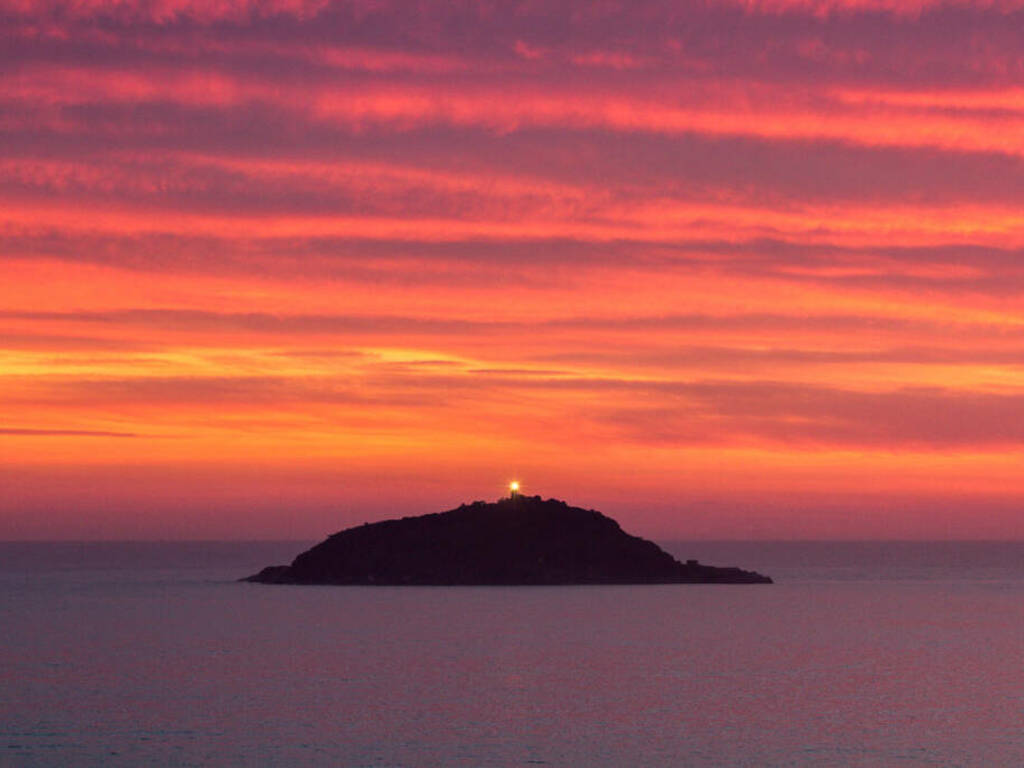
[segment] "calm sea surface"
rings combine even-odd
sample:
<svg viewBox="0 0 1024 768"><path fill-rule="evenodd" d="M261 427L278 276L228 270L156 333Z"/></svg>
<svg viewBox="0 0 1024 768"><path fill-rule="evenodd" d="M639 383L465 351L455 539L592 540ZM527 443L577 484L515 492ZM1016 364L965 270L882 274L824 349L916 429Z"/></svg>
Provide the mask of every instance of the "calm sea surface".
<svg viewBox="0 0 1024 768"><path fill-rule="evenodd" d="M268 564L288 562L306 543L0 544L0 765L9 766L520 766L1024 766L1024 544L699 543L666 544L675 555L760 570L778 580L773 586L685 586L482 588L295 587L240 584L233 580Z"/></svg>

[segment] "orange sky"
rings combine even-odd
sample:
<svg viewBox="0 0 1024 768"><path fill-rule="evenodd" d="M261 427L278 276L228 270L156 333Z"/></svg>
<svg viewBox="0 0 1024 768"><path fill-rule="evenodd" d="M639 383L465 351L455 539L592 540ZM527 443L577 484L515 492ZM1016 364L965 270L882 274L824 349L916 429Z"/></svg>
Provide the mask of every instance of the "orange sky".
<svg viewBox="0 0 1024 768"><path fill-rule="evenodd" d="M0 0L0 255L0 538L312 538L362 520L433 511L500 494L513 476L530 492L600 509L638 533L659 538L1023 538L1024 512L1024 2L780 0L687 4L666 0L412 3L360 0L37 2Z"/></svg>

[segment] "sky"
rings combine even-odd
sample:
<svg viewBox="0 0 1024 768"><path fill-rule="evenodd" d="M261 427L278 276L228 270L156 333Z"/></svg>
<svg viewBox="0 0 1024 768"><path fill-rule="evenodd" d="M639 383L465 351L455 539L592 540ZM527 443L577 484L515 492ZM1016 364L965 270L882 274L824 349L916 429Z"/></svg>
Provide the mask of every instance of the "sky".
<svg viewBox="0 0 1024 768"><path fill-rule="evenodd" d="M500 497L514 478L525 492L601 510L631 531L660 539L1022 539L1024 528L1024 0L721 0L448 0L0 0L0 539L310 539L358 523Z"/></svg>

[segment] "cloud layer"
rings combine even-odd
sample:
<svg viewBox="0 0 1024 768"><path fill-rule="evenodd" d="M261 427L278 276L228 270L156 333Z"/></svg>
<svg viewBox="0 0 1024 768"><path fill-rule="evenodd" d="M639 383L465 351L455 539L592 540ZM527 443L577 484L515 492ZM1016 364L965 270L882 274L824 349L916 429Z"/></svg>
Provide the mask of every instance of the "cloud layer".
<svg viewBox="0 0 1024 768"><path fill-rule="evenodd" d="M87 472L145 465L144 479L111 494L109 531L163 492L158 473L192 465L221 469L228 498L287 492L287 477L317 477L304 508L321 510L343 498L374 499L382 476L396 498L434 505L491 492L511 472L549 494L577 494L676 536L687 534L688 514L664 502L678 493L735 511L801 494L785 536L807 530L857 536L856 521L834 511L805 529L812 504L831 493L869 492L877 499L956 495L971 520L971 498L1024 497L1014 466L1024 424L1024 4L1015 0L812 0L424 3L354 0L39 2L0 1L0 253L4 277L0 290L0 449L9 465L66 479L18 496L24 508L54 508L84 494ZM1023 523L999 506L974 532L1020 537ZM181 485L187 498L208 498L215 471L203 469ZM944 536L919 515L892 523L903 535ZM45 523L3 523L0 535L46 535ZM731 512L711 534L742 535ZM139 528L159 536L164 512ZM237 470L266 466L263 482Z"/></svg>

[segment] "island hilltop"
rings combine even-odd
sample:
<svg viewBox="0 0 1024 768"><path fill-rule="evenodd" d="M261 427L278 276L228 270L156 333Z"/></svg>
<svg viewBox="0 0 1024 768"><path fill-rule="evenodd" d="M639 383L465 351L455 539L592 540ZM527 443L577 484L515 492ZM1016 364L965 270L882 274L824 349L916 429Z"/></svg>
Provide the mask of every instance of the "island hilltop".
<svg viewBox="0 0 1024 768"><path fill-rule="evenodd" d="M772 583L767 576L733 567L711 567L692 560L681 563L652 542L623 532L616 521L598 512L570 506L563 501L518 495L491 503L477 501L445 512L365 524L338 532L295 558L291 565L268 567L243 581L279 584L386 585L526 585L694 583L743 584Z"/></svg>

